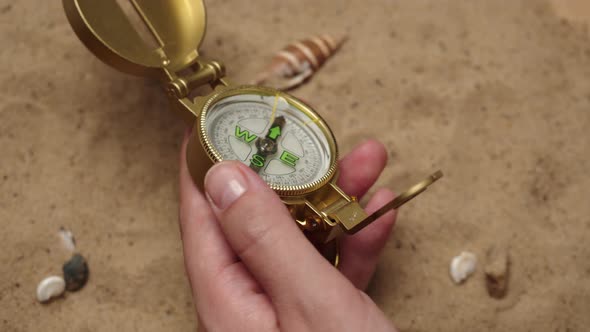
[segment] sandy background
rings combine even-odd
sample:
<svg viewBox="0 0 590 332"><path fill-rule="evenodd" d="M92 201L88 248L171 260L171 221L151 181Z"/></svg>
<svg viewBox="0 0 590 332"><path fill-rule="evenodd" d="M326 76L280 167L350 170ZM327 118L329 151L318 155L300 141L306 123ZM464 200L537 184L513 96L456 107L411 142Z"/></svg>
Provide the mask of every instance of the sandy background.
<svg viewBox="0 0 590 332"><path fill-rule="evenodd" d="M271 54L293 40L322 32L348 34L350 41L311 81L294 93L314 105L333 127L343 153L365 138L374 137L386 142L392 159L379 185L400 190L439 167L446 172L442 182L402 210L394 236L389 243L369 293L402 331L587 331L590 324L590 191L589 163L590 123L590 62L589 5L582 0L552 4L542 1L443 1L439 0L375 1L259 0L253 1L208 1L208 33L201 52L225 62L231 79L244 83L266 64ZM167 110L167 101L157 84L122 74L96 60L74 36L57 1L0 1L0 65L0 331L188 331L196 326L188 285L183 269L177 222L177 156L184 125ZM462 286L453 285L447 274L449 258L468 248L482 257L492 243L511 247L512 270L508 295L500 301L487 296L482 268ZM83 290L47 305L37 304L34 294L37 283L49 273L59 273L66 254L59 244L55 231L62 225L74 230L81 251L90 260L91 280Z"/></svg>

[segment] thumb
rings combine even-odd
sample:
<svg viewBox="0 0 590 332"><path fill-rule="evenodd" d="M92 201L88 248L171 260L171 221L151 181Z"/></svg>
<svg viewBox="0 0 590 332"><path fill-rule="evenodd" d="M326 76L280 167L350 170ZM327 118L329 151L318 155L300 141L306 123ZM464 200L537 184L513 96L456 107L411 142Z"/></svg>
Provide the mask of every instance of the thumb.
<svg viewBox="0 0 590 332"><path fill-rule="evenodd" d="M289 305L293 305L292 301L298 298L304 301L313 293L317 296L317 287L333 287L335 279L345 279L316 250L298 228L284 205L274 191L253 171L241 163L233 161L218 163L210 169L205 179L205 189L223 232L229 244L261 286L276 304L290 302ZM313 288L306 282L313 273Z"/></svg>

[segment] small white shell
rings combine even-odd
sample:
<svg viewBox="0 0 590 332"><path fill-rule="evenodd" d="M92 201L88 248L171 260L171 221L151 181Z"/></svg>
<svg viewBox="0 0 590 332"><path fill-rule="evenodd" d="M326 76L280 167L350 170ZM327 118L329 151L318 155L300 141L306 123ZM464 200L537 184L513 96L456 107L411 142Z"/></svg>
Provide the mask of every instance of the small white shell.
<svg viewBox="0 0 590 332"><path fill-rule="evenodd" d="M42 280L39 284L37 288L37 298L39 302L45 302L54 297L59 296L64 293L65 289L65 283L64 279L60 276L51 276Z"/></svg>
<svg viewBox="0 0 590 332"><path fill-rule="evenodd" d="M464 251L459 255L454 257L451 262L450 267L450 275L453 281L457 284L461 283L466 279L474 272L476 267L477 261L476 255L470 252Z"/></svg>

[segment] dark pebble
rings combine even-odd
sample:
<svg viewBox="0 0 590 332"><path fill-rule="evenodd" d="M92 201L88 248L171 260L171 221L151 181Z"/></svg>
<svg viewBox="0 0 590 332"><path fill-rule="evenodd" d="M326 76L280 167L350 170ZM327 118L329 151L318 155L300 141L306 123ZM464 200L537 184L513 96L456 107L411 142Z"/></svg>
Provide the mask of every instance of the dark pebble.
<svg viewBox="0 0 590 332"><path fill-rule="evenodd" d="M71 291L76 291L82 288L86 283L88 279L89 275L89 271L86 260L79 254L74 254L70 260L64 264L62 268L66 285L66 290Z"/></svg>

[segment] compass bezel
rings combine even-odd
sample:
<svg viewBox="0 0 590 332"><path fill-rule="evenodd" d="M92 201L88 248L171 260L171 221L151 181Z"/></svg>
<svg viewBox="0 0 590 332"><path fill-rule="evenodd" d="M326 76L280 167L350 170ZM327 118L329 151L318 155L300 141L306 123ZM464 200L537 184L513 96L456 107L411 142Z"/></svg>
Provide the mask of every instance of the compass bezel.
<svg viewBox="0 0 590 332"><path fill-rule="evenodd" d="M207 115L218 102L226 98L243 94L253 94L265 96L276 96L277 94L282 97L292 106L296 109L302 112L316 124L324 136L328 144L329 150L329 165L326 173L316 180L302 185L293 185L287 186L270 183L268 184L279 196L298 196L305 195L322 187L331 181L335 175L337 170L338 150L335 138L331 130L322 117L310 107L300 100L282 91L270 88L257 86L243 85L244 86L230 87L214 93L208 96L204 102L200 113L196 122L196 128L201 145L211 160L215 163L220 162L224 160L213 144L206 130L206 123Z"/></svg>

